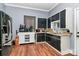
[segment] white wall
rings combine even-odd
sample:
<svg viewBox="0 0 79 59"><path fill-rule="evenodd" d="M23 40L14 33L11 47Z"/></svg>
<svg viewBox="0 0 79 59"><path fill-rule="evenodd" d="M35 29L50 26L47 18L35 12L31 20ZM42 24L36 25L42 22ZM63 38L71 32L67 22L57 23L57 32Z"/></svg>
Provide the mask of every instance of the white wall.
<svg viewBox="0 0 79 59"><path fill-rule="evenodd" d="M0 4L0 11L2 8L2 4Z"/></svg>
<svg viewBox="0 0 79 59"><path fill-rule="evenodd" d="M5 5L2 3L0 3L0 10L5 12Z"/></svg>
<svg viewBox="0 0 79 59"><path fill-rule="evenodd" d="M49 17L61 11L66 8L74 8L72 9L79 7L79 3L62 3L58 5L53 9L49 12ZM73 51L74 47L74 41L73 36L72 34L70 41L70 49L72 49ZM73 17L72 22L74 19L74 14L73 12ZM74 23L73 21L73 25L74 27Z"/></svg>
<svg viewBox="0 0 79 59"><path fill-rule="evenodd" d="M15 38L16 34L16 30L18 30L20 25L20 24L24 24L24 15L31 16L36 16L36 22L37 20L37 18L40 17L44 18L48 18L48 12L37 11L35 10L25 9L14 7L6 6L6 13L10 15L12 17L12 21L13 25L12 23L13 27L12 26L13 30L13 40ZM35 23L37 24L37 22ZM37 26L36 27L37 29Z"/></svg>

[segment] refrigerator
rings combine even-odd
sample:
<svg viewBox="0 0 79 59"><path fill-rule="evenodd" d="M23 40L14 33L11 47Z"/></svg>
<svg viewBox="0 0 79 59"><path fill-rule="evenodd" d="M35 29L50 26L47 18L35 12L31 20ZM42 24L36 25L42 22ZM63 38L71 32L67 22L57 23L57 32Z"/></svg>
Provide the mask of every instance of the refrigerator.
<svg viewBox="0 0 79 59"><path fill-rule="evenodd" d="M5 56L8 55L8 46L12 45L11 44L12 38L12 19L9 15L2 11L0 11L0 54L1 56Z"/></svg>

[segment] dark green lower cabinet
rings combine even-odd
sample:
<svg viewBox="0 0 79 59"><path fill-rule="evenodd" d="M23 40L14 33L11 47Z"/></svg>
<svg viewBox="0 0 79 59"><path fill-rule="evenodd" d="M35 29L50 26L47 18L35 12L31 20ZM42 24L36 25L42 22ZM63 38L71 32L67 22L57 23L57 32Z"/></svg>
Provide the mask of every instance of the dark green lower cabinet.
<svg viewBox="0 0 79 59"><path fill-rule="evenodd" d="M51 43L52 41L52 46L58 50L61 51L60 44L60 40L54 39L50 39L52 40Z"/></svg>
<svg viewBox="0 0 79 59"><path fill-rule="evenodd" d="M45 37L45 33L38 33L37 36L37 42L41 42L45 41L53 47L60 51L61 51L61 45L60 36L50 35L52 34L46 34L46 35ZM45 38L46 36L46 40Z"/></svg>
<svg viewBox="0 0 79 59"><path fill-rule="evenodd" d="M60 41L60 37L59 36L49 35L51 34L46 34L46 42L48 43L53 47L60 51L61 51L61 48L60 43L61 45Z"/></svg>
<svg viewBox="0 0 79 59"><path fill-rule="evenodd" d="M49 34L46 34L46 43L47 41L50 45L51 43L51 38Z"/></svg>
<svg viewBox="0 0 79 59"><path fill-rule="evenodd" d="M37 34L37 42L41 42L41 34Z"/></svg>
<svg viewBox="0 0 79 59"><path fill-rule="evenodd" d="M45 41L45 33L38 33L37 36L37 42L41 42Z"/></svg>

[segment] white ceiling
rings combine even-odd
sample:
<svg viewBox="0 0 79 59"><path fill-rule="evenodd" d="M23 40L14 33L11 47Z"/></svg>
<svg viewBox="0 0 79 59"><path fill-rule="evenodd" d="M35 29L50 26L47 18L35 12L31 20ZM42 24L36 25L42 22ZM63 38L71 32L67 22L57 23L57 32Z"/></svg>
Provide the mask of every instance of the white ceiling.
<svg viewBox="0 0 79 59"><path fill-rule="evenodd" d="M36 10L45 11L49 11L58 5L58 3L7 3L4 5L16 7L25 8Z"/></svg>

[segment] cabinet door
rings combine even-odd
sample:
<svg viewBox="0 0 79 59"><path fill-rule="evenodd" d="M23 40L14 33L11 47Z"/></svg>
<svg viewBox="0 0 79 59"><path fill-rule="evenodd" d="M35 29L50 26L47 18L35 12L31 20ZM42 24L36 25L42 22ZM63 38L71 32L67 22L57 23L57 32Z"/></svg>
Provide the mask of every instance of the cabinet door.
<svg viewBox="0 0 79 59"><path fill-rule="evenodd" d="M50 41L48 39L48 35L46 33L46 42Z"/></svg>
<svg viewBox="0 0 79 59"><path fill-rule="evenodd" d="M37 34L37 42L41 42L45 41L45 33L41 33Z"/></svg>
<svg viewBox="0 0 79 59"><path fill-rule="evenodd" d="M58 12L55 16L55 19L58 20L59 20L59 14Z"/></svg>
<svg viewBox="0 0 79 59"><path fill-rule="evenodd" d="M48 28L51 28L51 20L52 19L48 18Z"/></svg>
<svg viewBox="0 0 79 59"><path fill-rule="evenodd" d="M36 34L32 33L30 35L30 42L35 42L35 35Z"/></svg>
<svg viewBox="0 0 79 59"><path fill-rule="evenodd" d="M56 47L60 52L61 50L61 42L62 41L58 40L56 42L57 46L56 44L57 47Z"/></svg>
<svg viewBox="0 0 79 59"><path fill-rule="evenodd" d="M47 42L53 47L60 51L61 51L61 47L60 44L61 46L60 41L60 37L59 36L49 35L49 33L46 37L46 42Z"/></svg>
<svg viewBox="0 0 79 59"><path fill-rule="evenodd" d="M46 34L46 42L48 42L51 46L51 38L49 34Z"/></svg>
<svg viewBox="0 0 79 59"><path fill-rule="evenodd" d="M52 21L60 20L59 19L59 13L56 14L52 16Z"/></svg>
<svg viewBox="0 0 79 59"><path fill-rule="evenodd" d="M66 28L66 10L64 10L60 12L60 28Z"/></svg>
<svg viewBox="0 0 79 59"><path fill-rule="evenodd" d="M38 28L46 28L46 19L44 18L38 18Z"/></svg>
<svg viewBox="0 0 79 59"><path fill-rule="evenodd" d="M42 33L42 42L45 41L45 33Z"/></svg>
<svg viewBox="0 0 79 59"><path fill-rule="evenodd" d="M60 51L61 50L60 47L61 49L60 44L60 37L58 36L52 36L51 43L52 41L52 46L58 50Z"/></svg>
<svg viewBox="0 0 79 59"><path fill-rule="evenodd" d="M55 21L55 16L52 16L52 22Z"/></svg>
<svg viewBox="0 0 79 59"><path fill-rule="evenodd" d="M42 40L42 35L41 34L37 34L37 42L41 42Z"/></svg>
<svg viewBox="0 0 79 59"><path fill-rule="evenodd" d="M52 46L58 50L60 51L61 50L60 47L61 49L60 44L60 40L59 40L55 38L54 38L50 41L52 41Z"/></svg>
<svg viewBox="0 0 79 59"><path fill-rule="evenodd" d="M19 34L19 43L21 44L25 42L25 38L23 34Z"/></svg>

